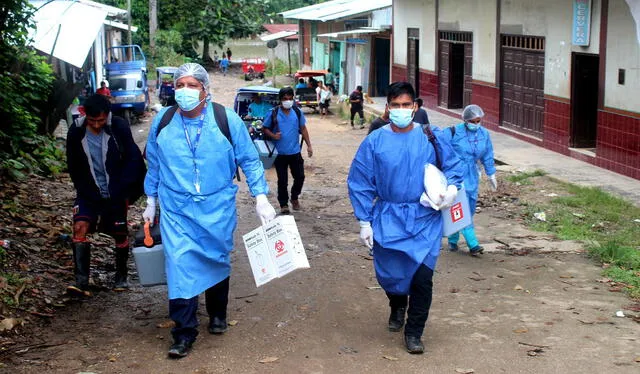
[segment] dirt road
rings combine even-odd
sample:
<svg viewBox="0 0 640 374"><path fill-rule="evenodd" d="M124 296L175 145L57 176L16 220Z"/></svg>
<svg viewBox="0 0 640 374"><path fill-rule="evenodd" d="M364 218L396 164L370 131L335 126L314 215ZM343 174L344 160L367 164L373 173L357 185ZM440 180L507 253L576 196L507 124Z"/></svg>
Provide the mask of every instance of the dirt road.
<svg viewBox="0 0 640 374"><path fill-rule="evenodd" d="M629 318L615 318L615 313L633 302L600 282L600 268L585 256L579 243L565 242L523 228L513 201L515 189L507 195L484 195L482 212L476 216L477 232L488 250L480 259L468 256L464 247L460 253L443 252L437 268L432 309L424 337L427 354L414 356L405 353L401 334L386 331L388 312L386 296L377 286L370 259L358 240L358 225L352 215L345 184L349 163L366 130L350 130L334 117L321 121L316 115L308 115L308 126L315 152L313 158L305 160L307 177L301 201L304 210L295 214L312 269L299 271L256 289L240 236L258 226L253 204L243 183L238 196L239 219L233 263L228 320L234 323L223 337L206 333L207 316L201 300L201 333L190 356L177 362L165 357L171 339L168 328L157 327L167 321L167 300L165 287L143 288L135 285L128 293L101 292L88 301L72 305L40 333L43 342L61 345L31 350L16 357L2 369L12 373L225 373L389 373L503 373L637 373L640 367L640 325ZM243 81L215 76L212 83L215 98L228 106L235 90ZM272 192L276 185L274 169L266 173ZM143 139L146 130L143 123L133 130ZM269 196L275 206L275 194Z"/></svg>

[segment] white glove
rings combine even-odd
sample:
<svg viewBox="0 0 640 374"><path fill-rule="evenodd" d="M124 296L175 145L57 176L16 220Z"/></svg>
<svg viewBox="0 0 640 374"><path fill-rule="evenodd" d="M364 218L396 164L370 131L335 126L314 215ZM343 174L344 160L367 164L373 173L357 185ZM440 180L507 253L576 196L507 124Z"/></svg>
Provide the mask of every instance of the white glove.
<svg viewBox="0 0 640 374"><path fill-rule="evenodd" d="M265 225L276 217L276 213L274 208L269 202L265 194L260 194L256 196L256 212L262 223L262 225Z"/></svg>
<svg viewBox="0 0 640 374"><path fill-rule="evenodd" d="M143 220L146 222L150 222L153 226L156 213L157 199L156 197L147 196L146 205L146 207L143 213Z"/></svg>
<svg viewBox="0 0 640 374"><path fill-rule="evenodd" d="M363 221L359 221L361 229L360 232L360 238L363 243L366 246L370 249L372 249L373 245L373 231L370 222Z"/></svg>
<svg viewBox="0 0 640 374"><path fill-rule="evenodd" d="M439 205L440 209L444 209L450 207L453 203L455 199L457 196L458 191L456 186L454 185L448 185L447 189L443 198L443 202Z"/></svg>
<svg viewBox="0 0 640 374"><path fill-rule="evenodd" d="M426 208L431 208L435 210L439 210L441 208L431 200L426 193L427 192L423 192L420 198L420 204L422 205Z"/></svg>
<svg viewBox="0 0 640 374"><path fill-rule="evenodd" d="M493 175L489 176L489 180L492 192L493 191L497 191L497 186L498 188L496 176L494 173Z"/></svg>

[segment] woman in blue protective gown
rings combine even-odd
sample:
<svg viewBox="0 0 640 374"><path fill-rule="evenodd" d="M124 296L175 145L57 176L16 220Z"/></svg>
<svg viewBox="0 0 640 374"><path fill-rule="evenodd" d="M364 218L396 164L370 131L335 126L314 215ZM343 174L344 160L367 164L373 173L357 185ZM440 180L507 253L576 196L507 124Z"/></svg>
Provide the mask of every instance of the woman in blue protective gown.
<svg viewBox="0 0 640 374"><path fill-rule="evenodd" d="M228 299L230 267L230 253L233 249L233 232L236 226L236 209L235 196L238 188L233 182L237 164L242 168L252 195L256 197L256 210L263 223L275 218L275 211L266 198L268 189L262 164L242 121L234 111L225 109L231 141L229 141L218 126L208 92L209 80L207 71L201 65L190 63L181 66L175 74L176 100L179 108L166 126L158 132L159 123L167 108L157 114L151 126L146 148L148 171L145 181L147 205L142 218L153 223L158 199L161 207L160 225L164 249L169 298L169 314L175 325L172 332L174 342L168 353L172 359L186 356L198 334L197 306L199 293L205 292L210 334L221 334L227 330L226 313Z"/></svg>
<svg viewBox="0 0 640 374"><path fill-rule="evenodd" d="M364 243L373 250L374 265L377 279L389 298L391 310L388 328L392 331L399 331L405 323L405 311L407 315L404 337L407 350L411 353L421 353L425 350L421 340L431 303L433 274L440 250L442 233L442 214L432 208L421 205L420 198L424 190L424 165L430 163L436 165L436 150L419 124L414 126L412 119L416 109L414 88L407 82L395 82L389 88L387 101L390 123L368 135L361 144L353 160L348 177L349 194L356 218L360 221L361 231L360 236ZM452 203L462 182L462 172L459 161L446 136L438 129L432 128L443 169L449 185L438 207L443 208Z"/></svg>
<svg viewBox="0 0 640 374"><path fill-rule="evenodd" d="M464 175L464 185L468 197L471 215L474 216L477 202L480 174L478 163L482 164L489 179L491 189L495 191L497 187L496 170L494 160L493 148L489 133L481 124L485 112L477 105L470 105L464 108L462 115L463 122L444 132L451 138L451 144L463 163ZM471 255L476 256L482 253L484 249L478 242L473 223L461 231L465 239ZM449 251L457 251L460 234L459 232L448 237Z"/></svg>

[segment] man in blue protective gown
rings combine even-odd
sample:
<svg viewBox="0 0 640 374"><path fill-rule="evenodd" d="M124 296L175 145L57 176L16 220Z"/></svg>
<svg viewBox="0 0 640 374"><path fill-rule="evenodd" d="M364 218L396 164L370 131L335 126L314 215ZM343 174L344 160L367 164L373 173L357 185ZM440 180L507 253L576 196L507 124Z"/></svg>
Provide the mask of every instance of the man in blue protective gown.
<svg viewBox="0 0 640 374"><path fill-rule="evenodd" d="M462 161L464 172L464 183L472 217L475 213L478 196L479 179L480 175L478 161L482 164L490 182L490 186L493 191L497 190L496 170L495 166L493 148L489 133L481 124L485 112L477 105L473 104L464 108L462 116L463 122L444 132L451 138L452 146ZM480 244L475 234L475 230L473 224L461 230L471 255L476 256L482 253L484 249ZM459 232L448 237L449 251L458 251Z"/></svg>
<svg viewBox="0 0 640 374"><path fill-rule="evenodd" d="M198 334L197 306L199 293L205 292L210 334L221 334L227 330L226 313L228 299L230 267L230 253L233 249L233 233L236 226L236 211L235 196L238 188L232 181L238 164L244 172L251 194L256 197L256 210L263 224L274 218L276 214L266 196L268 189L262 164L242 121L234 111L225 109L231 141L224 135L216 122L209 93L209 79L207 71L199 64L189 63L181 66L175 74L176 100L179 107L166 127L158 133L158 126L166 110L161 111L155 118L150 129L146 150L148 171L145 181L145 191L147 195L147 206L143 214L145 221L154 222L157 200L161 207L160 226L164 248L169 298L169 314L176 325L172 332L174 341L168 353L173 359L186 356Z"/></svg>
<svg viewBox="0 0 640 374"><path fill-rule="evenodd" d="M353 160L348 178L349 194L355 215L361 226L360 239L372 250L376 277L388 296L391 309L388 327L390 331L400 331L405 324L405 311L407 315L403 339L409 353L424 353L424 348L421 338L428 316L432 296L433 274L440 250L442 233L442 223L441 212L421 205L420 198L424 190L424 166L429 163L437 165L436 150L426 134L433 134L442 170L447 178L448 186L447 191L435 205L440 209L447 207L453 202L462 182L462 171L460 162L443 132L435 128L423 130L421 126L413 123L412 119L417 109L414 103L415 91L408 82L396 82L389 86L387 101L390 123L368 135L361 144Z"/></svg>

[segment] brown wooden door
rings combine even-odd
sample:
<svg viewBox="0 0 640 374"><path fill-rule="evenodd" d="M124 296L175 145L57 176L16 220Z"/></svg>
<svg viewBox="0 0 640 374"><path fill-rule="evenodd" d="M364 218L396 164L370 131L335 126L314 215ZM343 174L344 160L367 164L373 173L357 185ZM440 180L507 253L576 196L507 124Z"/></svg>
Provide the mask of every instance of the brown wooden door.
<svg viewBox="0 0 640 374"><path fill-rule="evenodd" d="M536 135L541 135L543 131L544 109L544 53L503 47L502 52L502 125Z"/></svg>
<svg viewBox="0 0 640 374"><path fill-rule="evenodd" d="M473 45L471 44L465 44L464 57L464 81L463 106L471 105L472 93L472 77Z"/></svg>
<svg viewBox="0 0 640 374"><path fill-rule="evenodd" d="M450 59L450 50L451 42L441 41L439 44L439 106L447 108L449 103L449 81Z"/></svg>

